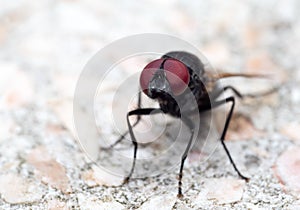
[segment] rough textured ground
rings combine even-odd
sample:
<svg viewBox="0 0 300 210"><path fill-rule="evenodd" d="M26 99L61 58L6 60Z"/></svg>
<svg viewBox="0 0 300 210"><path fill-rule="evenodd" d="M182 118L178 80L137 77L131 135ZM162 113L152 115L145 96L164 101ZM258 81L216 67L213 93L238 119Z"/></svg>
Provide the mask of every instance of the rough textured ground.
<svg viewBox="0 0 300 210"><path fill-rule="evenodd" d="M299 1L293 0L263 1L201 1L190 3L171 1L167 2L155 1L132 2L120 1L69 1L30 1L21 0L17 1L2 1L0 8L0 181L0 209L199 209L299 209L300 175L300 123L299 119L300 91L299 87L300 77L300 24ZM178 166L159 176L133 180L123 186L106 186L120 184L120 177L111 177L96 167L81 150L72 132L72 99L76 82L81 71L89 58L104 46L117 39L133 34L147 32L164 33L180 37L196 46L214 66L237 72L268 73L275 75L274 83L266 82L258 85L256 82L234 81L243 92L253 92L263 89L267 89L274 84L282 84L278 92L262 99L248 100L239 104L228 134L228 146L241 171L251 178L247 184L238 179L220 145L207 161L198 162L200 154L195 151L189 156L184 173L184 197L181 201L176 198Z"/></svg>

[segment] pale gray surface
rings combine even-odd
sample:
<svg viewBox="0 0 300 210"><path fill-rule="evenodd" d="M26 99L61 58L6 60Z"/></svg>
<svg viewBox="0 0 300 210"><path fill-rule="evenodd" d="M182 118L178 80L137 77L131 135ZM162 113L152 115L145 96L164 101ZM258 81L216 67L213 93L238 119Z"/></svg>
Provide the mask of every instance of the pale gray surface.
<svg viewBox="0 0 300 210"><path fill-rule="evenodd" d="M131 3L123 1L21 1L2 1L0 9L0 119L0 180L1 186L0 209L103 209L108 206L112 209L133 209L138 208L193 209L227 207L238 209L268 209L272 208L299 209L298 185L292 185L288 175L276 175L276 161L289 148L299 149L299 134L293 130L299 129L299 112L300 98L299 89L300 75L299 70L300 58L299 1L294 0L282 1L203 1L196 3L148 1ZM252 120L253 124L235 136L236 140L227 143L239 167L252 180L243 187L220 146L208 161L200 164L191 157L185 167L183 183L183 189L185 196L182 201L176 199L177 187L177 168L161 176L139 180L133 180L127 185L120 187L109 187L97 186L86 173L93 172L93 165L81 151L71 132L72 123L70 113L75 83L79 74L89 58L105 45L115 40L128 35L147 32L165 33L177 36L193 44L202 51L214 66L239 71L274 73L280 82L285 79L285 83L276 95L266 100L251 101L247 104L240 104L237 109ZM214 181L221 186L226 182L223 178L233 179L233 183L241 186L242 192L233 190L223 194L232 194L233 201L211 193L215 191ZM255 91L259 88L268 88L268 84L259 85L240 82L238 87L245 91ZM264 131L262 135L253 134L253 125L255 130ZM282 168L284 174L292 173L289 169ZM104 182L111 182L110 178L104 178Z"/></svg>

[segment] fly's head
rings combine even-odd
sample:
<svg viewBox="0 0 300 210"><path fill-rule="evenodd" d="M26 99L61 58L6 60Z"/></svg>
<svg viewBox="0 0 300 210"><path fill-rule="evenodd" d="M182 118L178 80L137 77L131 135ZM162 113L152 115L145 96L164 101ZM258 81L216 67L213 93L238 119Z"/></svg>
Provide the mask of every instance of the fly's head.
<svg viewBox="0 0 300 210"><path fill-rule="evenodd" d="M181 95L187 88L189 83L190 78L189 71L185 64L178 60L171 58L162 58L153 61L146 65L142 72L140 76L140 84L141 88L145 94L149 97L153 99L164 100L170 97L174 98Z"/></svg>

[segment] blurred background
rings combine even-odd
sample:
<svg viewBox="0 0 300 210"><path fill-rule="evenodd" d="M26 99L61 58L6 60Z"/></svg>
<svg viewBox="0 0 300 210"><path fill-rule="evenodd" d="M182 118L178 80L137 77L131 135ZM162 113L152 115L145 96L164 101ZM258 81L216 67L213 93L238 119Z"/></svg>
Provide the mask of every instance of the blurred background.
<svg viewBox="0 0 300 210"><path fill-rule="evenodd" d="M271 139L279 136L287 141L275 141L271 148L278 148L274 154L267 149L263 149L271 159L268 166L273 166L278 156L290 146L298 145L300 137L296 131L300 129L299 117L300 93L299 85L300 79L300 12L300 2L296 0L268 0L264 1L254 0L240 1L236 0L218 1L132 1L62 0L29 1L21 0L9 1L1 0L0 6L0 183L18 183L12 194L7 187L1 187L0 207L8 208L10 203L15 204L26 203L38 205L60 206L64 207L66 198L69 207L73 205L83 206L90 202L84 201L89 197L86 190L81 197L77 195L83 188L82 179L92 180L99 185L88 162L82 154L72 134L72 99L78 77L88 60L99 50L113 41L133 34L146 33L160 33L172 35L187 41L199 49L213 66L235 72L262 73L273 74L277 84L282 86L276 94L258 103L252 102L255 109L244 108L241 114L236 116L242 123L233 124L229 139L253 138L255 131L265 134L264 139ZM255 91L256 85L243 82L238 84L241 89ZM285 203L293 203L294 198L287 195L288 199L281 201ZM134 205L139 206L143 199L140 194ZM100 188L97 192L106 193L107 189ZM287 177L280 177L286 183L290 183ZM36 192L32 192L31 187L36 185ZM265 90L271 85L266 82ZM48 186L54 189L49 193ZM175 181L172 187L177 186Z"/></svg>
<svg viewBox="0 0 300 210"><path fill-rule="evenodd" d="M1 105L8 108L20 104L35 104L45 102L51 97L72 96L75 81L86 63L99 49L113 41L129 35L148 32L169 34L190 42L200 50L214 66L235 71L243 71L265 73L274 73L280 77L289 78L290 82L299 80L300 74L297 70L299 65L299 47L300 31L299 27L298 1L251 1L242 2L231 0L227 2L215 1L205 2L201 1L186 3L182 1L149 1L128 3L120 1L52 1L30 2L20 0L12 2L2 1L0 10L1 20L0 30L1 58ZM289 91L296 99L299 95L297 90Z"/></svg>

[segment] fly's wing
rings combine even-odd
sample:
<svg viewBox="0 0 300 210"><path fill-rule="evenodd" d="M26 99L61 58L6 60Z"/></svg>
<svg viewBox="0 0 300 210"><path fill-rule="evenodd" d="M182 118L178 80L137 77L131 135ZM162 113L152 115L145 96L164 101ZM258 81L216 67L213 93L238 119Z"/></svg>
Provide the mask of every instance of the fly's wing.
<svg viewBox="0 0 300 210"><path fill-rule="evenodd" d="M208 73L210 74L209 77L214 80L217 80L225 78L233 77L237 77L252 78L270 78L271 76L272 75L257 74L241 73L235 73L223 72L219 72L217 73Z"/></svg>
<svg viewBox="0 0 300 210"><path fill-rule="evenodd" d="M217 72L213 72L207 71L206 74L207 79L208 77L207 83L206 85L211 88L211 92L212 96L218 96L223 90L223 88L218 81L222 80L220 79L225 79L235 77L247 78L252 79L271 79L273 75L265 74L261 74L241 73L237 73L223 72L218 70ZM243 96L248 97L258 97L268 95L278 90L279 86L274 86L276 87L268 88L267 90L261 91L261 89L258 93L254 94L243 94ZM257 80L252 81L255 82L253 81L258 82Z"/></svg>
<svg viewBox="0 0 300 210"><path fill-rule="evenodd" d="M171 51L173 52L169 52L162 56L162 58L173 58L178 60L185 64L189 69L190 71L194 71L189 73L195 73L200 77L203 75L204 71L204 65L198 57L190 53L183 51Z"/></svg>

